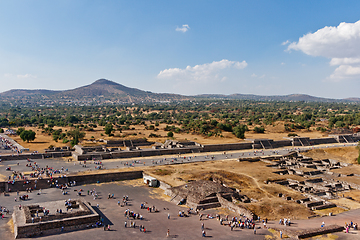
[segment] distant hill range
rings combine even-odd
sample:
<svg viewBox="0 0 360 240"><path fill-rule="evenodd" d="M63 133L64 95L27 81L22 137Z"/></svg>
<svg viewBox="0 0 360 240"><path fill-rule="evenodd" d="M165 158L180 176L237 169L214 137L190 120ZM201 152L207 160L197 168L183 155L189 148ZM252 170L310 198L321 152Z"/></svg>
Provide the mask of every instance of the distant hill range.
<svg viewBox="0 0 360 240"><path fill-rule="evenodd" d="M267 96L248 94L233 94L229 95L213 94L205 94L201 95L197 95L197 97L203 98L222 99L235 99L244 100L265 101L282 101L295 102L299 101L312 102L360 102L360 98L335 99L316 97L304 94L300 94L280 95Z"/></svg>
<svg viewBox="0 0 360 240"><path fill-rule="evenodd" d="M57 105L88 105L111 104L137 103L166 102L182 101L200 99L236 99L262 101L294 101L317 102L360 102L360 98L336 99L321 98L302 94L297 94L278 96L265 96L245 94L233 94L229 95L211 94L207 94L192 96L186 96L177 94L163 93L154 93L134 88L130 88L112 81L104 79L99 79L92 84L69 90L60 91L46 90L35 90L15 89L0 93L0 98L2 105L22 106Z"/></svg>
<svg viewBox="0 0 360 240"><path fill-rule="evenodd" d="M33 90L15 89L0 93L0 100L4 101L12 105L31 105L88 105L111 104L138 103L161 102L168 102L189 100L195 98L176 94L164 93L153 93L149 91L145 91L134 88L130 88L112 81L104 79L99 79L91 84L74 89L61 91L43 90Z"/></svg>

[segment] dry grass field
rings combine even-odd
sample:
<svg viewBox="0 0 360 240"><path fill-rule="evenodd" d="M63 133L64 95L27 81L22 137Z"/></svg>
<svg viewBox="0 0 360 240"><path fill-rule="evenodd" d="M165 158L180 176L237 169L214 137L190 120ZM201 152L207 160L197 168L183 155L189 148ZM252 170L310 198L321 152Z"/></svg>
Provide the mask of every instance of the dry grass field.
<svg viewBox="0 0 360 240"><path fill-rule="evenodd" d="M302 153L306 156L311 157L314 159L332 159L348 163L351 163L356 164L359 153L358 149L355 147L350 147L342 148L338 147L340 148L336 148L316 149L312 150L305 153Z"/></svg>

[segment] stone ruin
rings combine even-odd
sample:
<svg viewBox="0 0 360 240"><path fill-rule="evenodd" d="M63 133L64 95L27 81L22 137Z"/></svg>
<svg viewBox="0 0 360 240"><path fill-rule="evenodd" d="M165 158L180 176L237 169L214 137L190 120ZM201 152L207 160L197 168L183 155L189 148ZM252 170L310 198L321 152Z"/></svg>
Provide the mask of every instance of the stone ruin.
<svg viewBox="0 0 360 240"><path fill-rule="evenodd" d="M317 160L313 160L312 158L304 157L300 155L296 154L291 156L284 156L279 158L275 161L270 161L271 165L267 166L277 169L281 170L273 172L282 175L297 175L305 177L307 176L311 176L323 174L331 174L331 170L341 168L348 165L348 164L329 159Z"/></svg>
<svg viewBox="0 0 360 240"><path fill-rule="evenodd" d="M172 148L176 148L199 147L200 145L198 143L190 141L185 141L169 140L169 139L165 141L164 144L157 145L161 148L168 148L166 149Z"/></svg>
<svg viewBox="0 0 360 240"><path fill-rule="evenodd" d="M335 207L337 206L327 200L338 198L337 192L348 191L352 188L350 184L344 181L335 180L334 177L337 177L341 175L333 172L330 170L338 169L349 165L349 164L336 161L331 159L315 160L311 158L302 156L297 153L293 153L293 154L270 159L262 158L261 160L267 163L270 163L269 167L277 169L274 173L281 175L297 175L305 178L305 180L301 181L288 178L285 180L275 181L275 183L284 186L301 193L306 198L295 200L297 203L304 205L312 210L317 210ZM279 197L284 197L288 200L294 200L290 197L280 194Z"/></svg>
<svg viewBox="0 0 360 240"><path fill-rule="evenodd" d="M25 238L60 233L63 227L66 231L85 228L100 220L99 214L95 212L89 204L81 201L82 200L71 200L66 202L71 204L66 204L64 200L60 201L55 201L29 205L25 205L21 207L15 206L12 218L14 223L14 232L15 238Z"/></svg>
<svg viewBox="0 0 360 240"><path fill-rule="evenodd" d="M250 202L250 199L246 195L242 195L237 191L235 189L226 187L222 184L218 182L203 180L196 181L192 181L186 184L180 186L168 188L164 193L171 197L171 201L175 203L180 205L185 204L190 207L194 209L204 210L211 208L223 207L231 210L237 213L237 214L245 216L249 218L253 218L254 214L247 209L236 204L238 202Z"/></svg>

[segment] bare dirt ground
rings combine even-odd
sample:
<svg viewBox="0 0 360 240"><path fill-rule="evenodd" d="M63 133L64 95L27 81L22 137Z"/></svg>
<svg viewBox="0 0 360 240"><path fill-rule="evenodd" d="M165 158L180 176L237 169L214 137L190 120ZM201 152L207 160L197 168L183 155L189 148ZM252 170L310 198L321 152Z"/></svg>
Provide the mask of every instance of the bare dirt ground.
<svg viewBox="0 0 360 240"><path fill-rule="evenodd" d="M330 200L330 201L338 205L340 205L344 207L350 209L348 210L356 209L360 208L360 203L358 202L356 202L346 198L338 198L340 199L336 199Z"/></svg>
<svg viewBox="0 0 360 240"><path fill-rule="evenodd" d="M360 190L354 190L350 192L345 192L344 195L344 197L350 197L356 201L360 203Z"/></svg>

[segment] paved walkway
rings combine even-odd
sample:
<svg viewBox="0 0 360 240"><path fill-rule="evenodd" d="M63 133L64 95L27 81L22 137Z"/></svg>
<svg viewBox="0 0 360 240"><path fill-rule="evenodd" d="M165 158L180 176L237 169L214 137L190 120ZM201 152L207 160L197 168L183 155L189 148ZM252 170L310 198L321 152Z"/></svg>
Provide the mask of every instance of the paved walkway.
<svg viewBox="0 0 360 240"><path fill-rule="evenodd" d="M312 229L313 228L317 228L321 227L322 223L324 222L326 226L329 225L334 225L345 226L345 223L349 223L353 220L353 223L360 223L360 208L355 210L347 211L336 215L310 219L304 220L291 220L292 224L289 226L279 225L279 220L275 221L269 221L267 225L270 228L282 229L287 230L295 231ZM360 230L354 231L356 230L351 229L348 235L344 234L340 234L341 238L339 239L346 239L347 237L351 237L348 239L360 239Z"/></svg>
<svg viewBox="0 0 360 240"><path fill-rule="evenodd" d="M255 236L252 229L235 229L232 232L229 227L220 225L216 219L207 219L199 222L199 217L195 214L191 214L190 217L177 217L178 210L186 210L186 208L182 207L158 198L160 194L158 189L155 190L145 186L130 186L128 182L116 182L118 183L95 184L72 187L69 195L65 196L61 194L61 190L52 188L43 190L41 195L37 195L36 191L29 194L30 200L20 203L24 205L39 202L79 198L73 190L82 188L86 195L88 190L92 190L95 188L99 195L99 199L94 200L91 195L87 195L81 197L84 201L90 202L93 207L99 204L99 212L103 215L105 222L111 224L111 231L105 231L101 228L96 228L70 232L66 232L62 234L41 237L41 239L90 239L94 240L113 239L186 239L201 239L201 223L205 223L207 237L214 239L247 239L251 240L264 239L266 235L271 236L273 235L265 229L258 229ZM124 228L124 221L131 222L123 215L126 208L143 215L144 220L135 220L137 226L144 225L147 231L146 233L140 232L138 227L134 228ZM6 220L0 221L0 240L7 240L14 239L6 226L7 220L10 219L8 215ZM19 204L19 202L14 202L15 193L11 193L10 197L0 196L0 203L10 208ZM155 206L160 212L150 213L145 209L140 209L140 204L146 201L148 206ZM123 195L128 195L130 200L128 206L124 207L119 207L117 202L122 199ZM107 199L108 193L115 193L115 199ZM214 214L216 210L205 210L203 214ZM170 237L166 238L167 229L170 229ZM170 212L170 219L166 218Z"/></svg>

